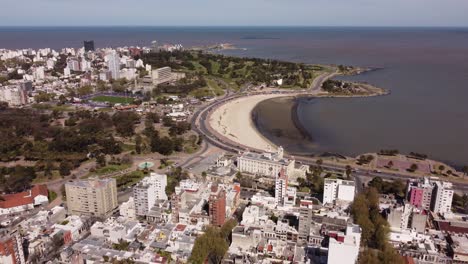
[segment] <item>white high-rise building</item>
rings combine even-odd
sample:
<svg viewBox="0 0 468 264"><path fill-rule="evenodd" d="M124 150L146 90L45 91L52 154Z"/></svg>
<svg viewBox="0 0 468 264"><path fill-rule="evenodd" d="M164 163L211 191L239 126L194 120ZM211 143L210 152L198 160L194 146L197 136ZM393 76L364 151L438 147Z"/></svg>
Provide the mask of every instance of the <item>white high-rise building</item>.
<svg viewBox="0 0 468 264"><path fill-rule="evenodd" d="M276 178L275 185L275 202L277 206L282 206L284 205L284 201L287 195L288 183L288 177L284 169L281 169Z"/></svg>
<svg viewBox="0 0 468 264"><path fill-rule="evenodd" d="M69 59L71 60L68 60L67 64L67 68L68 68L72 71L78 71L82 70L80 68L80 62L79 64L78 60L74 59Z"/></svg>
<svg viewBox="0 0 468 264"><path fill-rule="evenodd" d="M120 77L120 58L118 54L114 51L112 52L106 56L107 60L107 66L109 70L111 73L113 79L119 79Z"/></svg>
<svg viewBox="0 0 468 264"><path fill-rule="evenodd" d="M144 216L148 214L149 210L154 206L157 200L168 200L165 190L167 185L167 175L163 174L151 173L149 177L145 177L138 185L134 187L133 194L135 205L136 215L140 216Z"/></svg>
<svg viewBox="0 0 468 264"><path fill-rule="evenodd" d="M438 181L434 182L434 187L432 197L431 208L434 213L437 213L442 214L450 212L451 210L452 201L454 192L452 188L452 184L448 182L443 182Z"/></svg>
<svg viewBox="0 0 468 264"><path fill-rule="evenodd" d="M87 61L84 57L81 60L81 70L83 71L87 71L91 69L91 62Z"/></svg>
<svg viewBox="0 0 468 264"><path fill-rule="evenodd" d="M340 232L336 233L336 238L330 236L328 255L328 264L356 264L359 253L361 234L361 228L357 225L348 225L346 229L345 233Z"/></svg>
<svg viewBox="0 0 468 264"><path fill-rule="evenodd" d="M56 61L56 59L54 58L50 58L46 61L46 65L49 70L54 68Z"/></svg>
<svg viewBox="0 0 468 264"><path fill-rule="evenodd" d="M350 181L339 179L325 179L324 184L323 204L333 204L337 200L351 202L354 200L355 192L355 185L354 181Z"/></svg>
<svg viewBox="0 0 468 264"><path fill-rule="evenodd" d="M35 68L33 71L33 76L35 80L44 80L45 78L45 71L43 66L42 66Z"/></svg>

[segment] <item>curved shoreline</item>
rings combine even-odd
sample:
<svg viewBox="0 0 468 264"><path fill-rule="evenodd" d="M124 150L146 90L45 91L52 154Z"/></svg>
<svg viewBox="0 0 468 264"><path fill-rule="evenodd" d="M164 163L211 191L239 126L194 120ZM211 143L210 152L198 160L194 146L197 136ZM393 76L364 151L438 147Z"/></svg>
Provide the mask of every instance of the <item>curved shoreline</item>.
<svg viewBox="0 0 468 264"><path fill-rule="evenodd" d="M300 121L299 118L298 113L299 101L298 103L299 98L294 98L293 100L293 104L291 110L291 118L294 125L299 132L307 139L311 141L313 141L313 135L308 132Z"/></svg>
<svg viewBox="0 0 468 264"><path fill-rule="evenodd" d="M303 91L277 90L263 91L265 92L245 95L228 101L222 104L213 110L208 117L209 125L218 135L247 149L264 151L275 149L279 146L260 131L258 127L258 117L253 111L259 103L276 98L284 98L291 97L294 102L289 117L294 125L295 129L305 138L312 142L313 138L302 125L297 115L298 99L303 98L340 97L352 97L357 98L387 95L388 91L380 88L374 87L374 92L369 94L357 95L337 95L321 92L314 94L307 93Z"/></svg>
<svg viewBox="0 0 468 264"><path fill-rule="evenodd" d="M240 97L229 101L221 105L212 111L207 119L211 127L216 133L230 141L234 142L249 149L263 150L264 151L270 148L276 148L276 145L257 130L254 120L252 118L252 114L253 110L258 103L265 100L285 96L284 94L255 94L253 95Z"/></svg>

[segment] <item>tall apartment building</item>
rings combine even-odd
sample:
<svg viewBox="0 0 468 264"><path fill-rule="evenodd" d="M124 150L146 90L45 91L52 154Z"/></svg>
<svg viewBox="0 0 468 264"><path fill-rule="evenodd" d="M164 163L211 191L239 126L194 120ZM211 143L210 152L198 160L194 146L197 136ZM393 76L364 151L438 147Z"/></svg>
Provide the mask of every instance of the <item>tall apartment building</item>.
<svg viewBox="0 0 468 264"><path fill-rule="evenodd" d="M119 79L120 77L120 56L114 51L113 51L106 56L107 60L107 66L108 68L111 73L112 79Z"/></svg>
<svg viewBox="0 0 468 264"><path fill-rule="evenodd" d="M454 192L452 188L452 184L447 182L433 181L426 177L421 180L413 180L408 182L408 186L407 191L409 203L414 206L420 209L430 210L436 213L444 214L445 213L450 212Z"/></svg>
<svg viewBox="0 0 468 264"><path fill-rule="evenodd" d="M11 232L4 232L0 233L0 263L22 264L26 262L23 249L22 240L17 230Z"/></svg>
<svg viewBox="0 0 468 264"><path fill-rule="evenodd" d="M354 200L355 192L355 185L354 181L351 181L339 179L325 179L324 184L323 204L333 204L337 200L351 202Z"/></svg>
<svg viewBox="0 0 468 264"><path fill-rule="evenodd" d="M76 59L69 59L67 62L67 68L71 70L72 71L81 71L80 64L78 60Z"/></svg>
<svg viewBox="0 0 468 264"><path fill-rule="evenodd" d="M7 86L3 87L0 87L0 101L5 102L7 102L9 106L19 106L24 105L28 103L28 99L26 91L22 86Z"/></svg>
<svg viewBox="0 0 468 264"><path fill-rule="evenodd" d="M68 209L70 214L81 215L88 215L105 218L109 216L118 208L117 193L116 180L112 178L105 179L92 179L69 182L65 183L65 188L66 192Z"/></svg>
<svg viewBox="0 0 468 264"><path fill-rule="evenodd" d="M312 206L301 206L299 210L299 216L298 237L298 242L303 243L301 244L307 243L310 232L312 221L313 211Z"/></svg>
<svg viewBox="0 0 468 264"><path fill-rule="evenodd" d="M155 204L157 200L167 200L168 198L165 191L167 184L167 175L163 174L151 173L150 176L146 177L142 180L134 187L133 192L133 197L135 202L136 214L138 216L146 216L150 210Z"/></svg>
<svg viewBox="0 0 468 264"><path fill-rule="evenodd" d="M257 175L268 176L274 178L279 174L283 168L285 174L289 176L294 169L294 165L295 161L286 159L282 156L284 152L281 146L276 153L266 152L262 154L259 154L251 152L246 152L239 156L237 160L238 171Z"/></svg>
<svg viewBox="0 0 468 264"><path fill-rule="evenodd" d="M94 41L92 40L88 40L90 41L84 41L84 46L85 52L92 51L96 50L95 49L94 45Z"/></svg>
<svg viewBox="0 0 468 264"><path fill-rule="evenodd" d="M282 169L278 175L277 175L275 183L275 201L277 206L281 206L285 204L284 203L287 193L288 183L288 177L285 173L284 169Z"/></svg>
<svg viewBox="0 0 468 264"><path fill-rule="evenodd" d="M407 189L409 203L419 209L429 210L431 209L431 205L433 190L433 185L426 176L423 180L408 181L408 191Z"/></svg>
<svg viewBox="0 0 468 264"><path fill-rule="evenodd" d="M45 76L45 70L43 66L39 66L41 67L37 67L33 69L33 74L34 80L44 80Z"/></svg>
<svg viewBox="0 0 468 264"><path fill-rule="evenodd" d="M209 214L210 224L213 225L217 226L221 226L225 223L226 219L226 193L224 189L219 187L216 183L211 186L211 192L209 198Z"/></svg>
<svg viewBox="0 0 468 264"><path fill-rule="evenodd" d="M448 182L444 182L436 181L435 183L434 181L434 186L431 205L431 210L435 213L443 214L451 211L451 208L453 197L454 192L452 188L452 184Z"/></svg>

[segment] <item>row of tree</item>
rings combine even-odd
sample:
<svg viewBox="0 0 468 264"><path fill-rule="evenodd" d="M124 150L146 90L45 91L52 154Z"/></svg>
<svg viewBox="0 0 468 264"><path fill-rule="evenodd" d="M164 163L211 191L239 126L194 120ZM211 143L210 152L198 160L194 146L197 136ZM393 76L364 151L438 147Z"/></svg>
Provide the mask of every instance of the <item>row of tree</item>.
<svg viewBox="0 0 468 264"><path fill-rule="evenodd" d="M385 218L380 214L379 205L379 193L376 188L371 187L366 189L364 193L359 193L355 198L351 206L351 213L355 223L359 225L362 231L361 236L361 247L364 247L359 256L359 263L372 264L376 264L380 263L387 264L395 264L404 263L402 258L388 241L389 231L389 225Z"/></svg>
<svg viewBox="0 0 468 264"><path fill-rule="evenodd" d="M229 237L231 233L233 228L237 225L236 221L231 219L226 222L221 228L213 226L207 227L204 234L198 237L195 242L191 255L189 259L189 263L200 264L208 262L209 263L221 263L224 256L229 248Z"/></svg>

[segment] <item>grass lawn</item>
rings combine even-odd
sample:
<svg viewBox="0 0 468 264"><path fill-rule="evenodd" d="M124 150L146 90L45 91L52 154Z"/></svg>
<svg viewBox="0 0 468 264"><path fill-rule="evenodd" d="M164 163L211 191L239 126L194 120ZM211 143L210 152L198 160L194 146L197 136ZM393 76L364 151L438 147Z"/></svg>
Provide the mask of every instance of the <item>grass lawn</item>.
<svg viewBox="0 0 468 264"><path fill-rule="evenodd" d="M130 151L134 151L135 149L135 145L133 144L121 144L122 150L125 152Z"/></svg>
<svg viewBox="0 0 468 264"><path fill-rule="evenodd" d="M124 170L130 167L130 165L126 164L124 165L109 165L98 169L97 168L95 172L91 173L93 174L102 175L119 171Z"/></svg>
<svg viewBox="0 0 468 264"><path fill-rule="evenodd" d="M224 94L224 90L220 87L216 81L211 79L206 79L207 83L207 84L214 92L217 96L223 95Z"/></svg>
<svg viewBox="0 0 468 264"><path fill-rule="evenodd" d="M197 98L201 98L207 96L213 96L216 94L213 94L213 90L207 87L203 87L205 88L199 88L190 92L189 94Z"/></svg>
<svg viewBox="0 0 468 264"><path fill-rule="evenodd" d="M95 97L94 97L90 100L97 102L101 102L118 103L123 104L128 103L130 104L134 102L134 98L128 97L107 96L97 96Z"/></svg>
<svg viewBox="0 0 468 264"><path fill-rule="evenodd" d="M115 178L117 182L117 187L120 189L122 189L137 183L138 182L146 176L143 171L136 171L123 175L115 177Z"/></svg>
<svg viewBox="0 0 468 264"><path fill-rule="evenodd" d="M42 110L55 110L64 112L67 111L73 111L73 107L66 105L61 105L43 104L34 104L33 103L32 108Z"/></svg>
<svg viewBox="0 0 468 264"><path fill-rule="evenodd" d="M220 67L220 66L219 62L212 60L211 61L211 65L212 71L214 74L218 74Z"/></svg>
<svg viewBox="0 0 468 264"><path fill-rule="evenodd" d="M202 71L203 73L207 73L207 69L202 65L196 61L191 61L191 62L193 65L195 69L195 71Z"/></svg>
<svg viewBox="0 0 468 264"><path fill-rule="evenodd" d="M48 190L48 196L49 202L51 202L57 198L57 193L51 190Z"/></svg>

